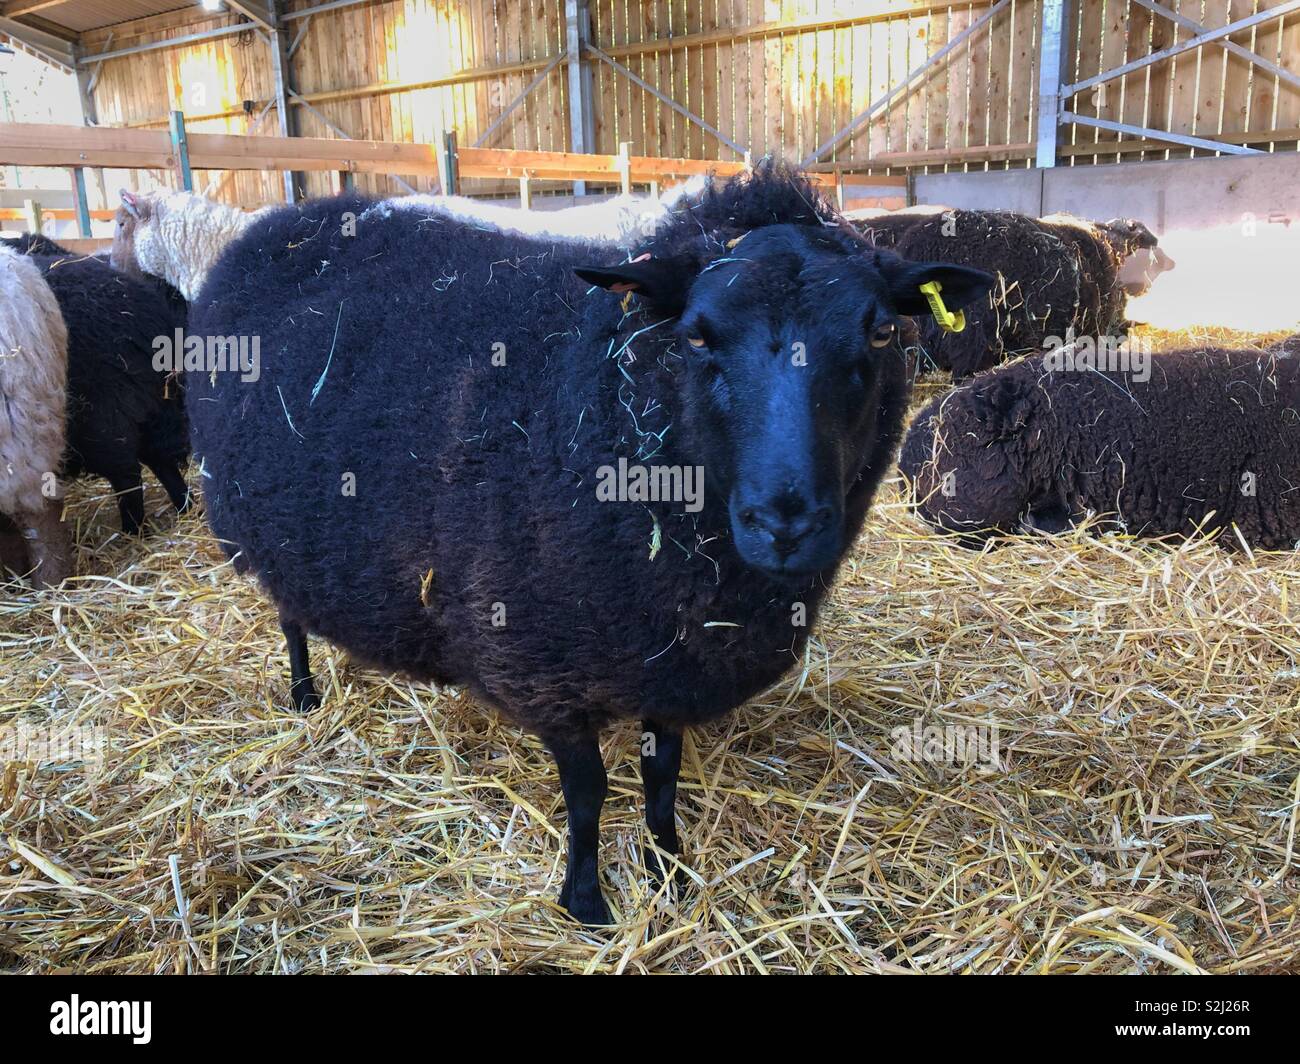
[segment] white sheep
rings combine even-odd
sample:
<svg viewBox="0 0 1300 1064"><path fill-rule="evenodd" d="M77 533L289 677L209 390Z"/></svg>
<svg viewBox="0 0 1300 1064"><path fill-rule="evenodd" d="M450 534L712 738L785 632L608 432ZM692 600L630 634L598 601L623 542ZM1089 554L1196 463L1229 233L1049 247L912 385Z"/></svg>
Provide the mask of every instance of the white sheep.
<svg viewBox="0 0 1300 1064"><path fill-rule="evenodd" d="M259 212L249 213L190 192L158 192L139 194L121 190L122 206L118 209L111 261L114 267L130 274L146 273L166 280L191 302L195 299L208 272L228 245L244 231Z"/></svg>
<svg viewBox="0 0 1300 1064"><path fill-rule="evenodd" d="M610 242L629 250L652 233L659 222L682 203L699 201L710 182L709 175L699 175L667 190L659 197L619 195L603 201L552 210L534 210L505 206L494 201L455 196L421 194L395 197L380 202L361 215L363 220L373 211L384 217L392 210L421 212L428 217L448 217L505 232L564 241L589 241Z"/></svg>
<svg viewBox="0 0 1300 1064"><path fill-rule="evenodd" d="M36 586L54 586L70 573L72 547L62 519L57 474L63 459L66 435L67 330L55 296L34 262L6 247L0 249L0 409L5 413L0 418L0 563L17 573L31 572Z"/></svg>

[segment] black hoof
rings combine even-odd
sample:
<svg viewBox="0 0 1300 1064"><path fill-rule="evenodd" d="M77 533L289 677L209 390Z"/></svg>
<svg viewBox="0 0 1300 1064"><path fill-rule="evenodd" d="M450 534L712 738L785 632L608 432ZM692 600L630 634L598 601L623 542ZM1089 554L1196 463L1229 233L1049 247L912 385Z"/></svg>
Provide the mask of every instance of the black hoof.
<svg viewBox="0 0 1300 1064"><path fill-rule="evenodd" d="M672 861L670 856L658 850L646 850L646 867L648 879L652 892L657 893L663 886L667 877L673 885L679 892L689 884L690 878L682 864Z"/></svg>
<svg viewBox="0 0 1300 1064"><path fill-rule="evenodd" d="M321 704L321 698L315 690L313 685L309 681L303 684L293 686L291 692L295 710L300 713L310 713L319 708Z"/></svg>
<svg viewBox="0 0 1300 1064"><path fill-rule="evenodd" d="M614 923L608 907L597 885L594 890L576 890L571 882L566 882L559 899L562 906L580 923L587 926L609 926Z"/></svg>

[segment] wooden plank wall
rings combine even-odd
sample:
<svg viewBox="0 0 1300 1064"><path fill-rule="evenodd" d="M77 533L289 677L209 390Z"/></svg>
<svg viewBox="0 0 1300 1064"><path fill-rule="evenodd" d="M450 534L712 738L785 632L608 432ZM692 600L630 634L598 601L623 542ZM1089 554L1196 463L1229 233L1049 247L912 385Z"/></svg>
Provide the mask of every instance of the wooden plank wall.
<svg viewBox="0 0 1300 1064"><path fill-rule="evenodd" d="M988 10L993 0L589 0L594 44L760 157L771 150L802 159ZM313 17L291 64L296 88L328 122L355 137L436 143L447 128L471 145L565 44L564 0L381 0ZM861 132L826 154L822 161L880 172L966 170L1028 166L1032 152L1041 0L1012 0L998 16ZM1079 113L1206 136L1241 134L1265 150L1295 150L1300 133L1300 91L1211 43L1084 93L1072 103ZM107 61L95 93L102 122L163 125L168 109L182 103L195 130L244 132L272 93L268 49L251 33ZM621 141L631 141L633 154L733 160L735 152L602 63L593 61L596 152L614 153ZM1077 79L1151 53L1192 35L1129 0L1080 0L1069 71ZM537 150L569 150L566 70L561 64L494 135L487 146ZM1195 154L1075 125L1064 132L1063 162L1076 165ZM1237 41L1300 73L1300 12L1240 34ZM197 18L183 11L114 28L113 48L229 23L230 15ZM1281 0L1161 0L1169 7L1210 27L1275 5ZM253 204L280 197L275 175L214 175L214 188L225 199ZM301 135L332 136L324 122L308 108L295 107ZM399 191L390 178L360 175L359 187L386 194ZM104 48L108 31L96 31L82 41L90 53ZM514 185L479 181L468 191L506 191ZM330 175L313 175L309 190L327 192ZM260 131L276 132L273 111Z"/></svg>

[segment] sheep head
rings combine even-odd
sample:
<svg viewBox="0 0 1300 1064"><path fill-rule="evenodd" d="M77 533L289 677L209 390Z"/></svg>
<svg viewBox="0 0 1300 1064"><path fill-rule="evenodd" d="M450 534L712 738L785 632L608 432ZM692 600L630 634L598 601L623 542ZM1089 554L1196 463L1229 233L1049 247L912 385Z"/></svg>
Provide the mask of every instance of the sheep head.
<svg viewBox="0 0 1300 1064"><path fill-rule="evenodd" d="M706 492L726 508L733 543L745 564L777 577L797 577L834 567L845 548L849 514L860 514L867 504L854 489L867 482L866 499L888 462L907 392L907 359L900 338L903 316L927 313L922 283L938 280L949 308L957 309L987 292L994 278L981 271L947 264L910 262L870 247L845 227L775 224L744 231L703 231L661 253L658 247L620 265L577 269L580 278L615 292L633 292L647 304L650 319L671 321L683 367L677 379L678 424L673 427L676 445L689 463L704 466Z"/></svg>

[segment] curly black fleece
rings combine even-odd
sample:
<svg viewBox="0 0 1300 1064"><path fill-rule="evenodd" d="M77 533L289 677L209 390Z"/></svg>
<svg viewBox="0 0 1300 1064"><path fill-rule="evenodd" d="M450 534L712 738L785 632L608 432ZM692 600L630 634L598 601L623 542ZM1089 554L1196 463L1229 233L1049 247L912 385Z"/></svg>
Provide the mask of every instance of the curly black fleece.
<svg viewBox="0 0 1300 1064"><path fill-rule="evenodd" d="M956 209L939 214L884 216L852 222L863 235L909 259L920 261L938 260L976 267L995 273L1000 279L987 298L965 309L966 329L959 333L943 332L932 319L919 319L921 347L937 367L949 369L956 381L1018 356L1042 350L1048 337L1126 335L1125 296L1117 281L1121 260L1128 247L1114 234L1100 226L1091 231L1078 226L1039 220L1013 212Z"/></svg>
<svg viewBox="0 0 1300 1064"><path fill-rule="evenodd" d="M33 255L56 297L68 328L68 445L63 472L67 477L90 474L107 478L118 493L124 531L137 532L144 517L139 466L143 463L155 473L178 509L185 505L186 491L181 471L189 458L189 437L179 379L153 369L155 337L172 337L175 330L186 326L187 304L172 287L157 279L127 277L99 258L70 255Z"/></svg>
<svg viewBox="0 0 1300 1064"><path fill-rule="evenodd" d="M1026 526L1058 532L1089 513L1111 514L1134 535L1190 534L1197 526L1212 530L1235 525L1248 545L1266 549L1293 549L1300 539L1300 360L1284 351L1197 349L1151 354L1149 380L1140 383L1117 371L1047 369L1042 357L1029 357L979 376L931 402L919 412L901 450L900 467L914 485L919 513L939 528L975 535L987 531L1015 532ZM1228 533L1219 542L1236 547L1236 537Z"/></svg>
<svg viewBox="0 0 1300 1064"><path fill-rule="evenodd" d="M25 232L17 237L8 237L0 238L1 242L20 254L35 255L72 255L70 251L44 235L37 233Z"/></svg>
<svg viewBox="0 0 1300 1064"><path fill-rule="evenodd" d="M188 383L187 399L211 527L240 565L254 571L285 617L371 663L419 678L461 681L531 731L551 740L596 732L611 718L646 718L689 724L722 715L779 678L797 661L808 630L789 623L796 600L814 616L832 571L792 587L744 566L733 548L725 500L710 499L693 515L679 502L613 505L597 502L592 473L622 456L680 463L676 382L684 364L659 313L580 282L573 267L612 264L610 248L534 240L446 220L375 211L362 198L343 197L280 210L258 219L222 256L195 303L192 324L199 334L260 335L264 370L255 384L224 374ZM683 252L719 256L733 235L776 222L822 227L835 215L803 180L761 168L749 183L733 182L671 219L646 242L657 256ZM881 430L849 500L848 539L856 533L900 434L906 393L901 371L880 415ZM850 231L825 225L827 238L864 246ZM353 237L343 234L347 217L364 215ZM496 343L504 344L506 366L491 365Z"/></svg>

